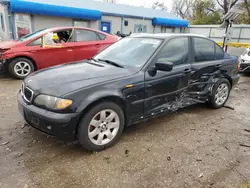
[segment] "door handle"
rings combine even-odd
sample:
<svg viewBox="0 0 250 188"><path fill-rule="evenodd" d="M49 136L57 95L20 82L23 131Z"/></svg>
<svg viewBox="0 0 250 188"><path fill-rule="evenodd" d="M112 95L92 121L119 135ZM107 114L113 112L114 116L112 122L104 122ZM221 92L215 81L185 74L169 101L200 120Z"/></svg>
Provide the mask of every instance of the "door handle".
<svg viewBox="0 0 250 188"><path fill-rule="evenodd" d="M68 52L72 52L74 50L72 49L67 49Z"/></svg>
<svg viewBox="0 0 250 188"><path fill-rule="evenodd" d="M216 66L215 64L215 68L219 69L223 66L221 64L217 64Z"/></svg>
<svg viewBox="0 0 250 188"><path fill-rule="evenodd" d="M187 74L191 73L191 70L190 69L186 69L185 68L184 73Z"/></svg>
<svg viewBox="0 0 250 188"><path fill-rule="evenodd" d="M100 48L102 46L99 44L94 45L98 48Z"/></svg>

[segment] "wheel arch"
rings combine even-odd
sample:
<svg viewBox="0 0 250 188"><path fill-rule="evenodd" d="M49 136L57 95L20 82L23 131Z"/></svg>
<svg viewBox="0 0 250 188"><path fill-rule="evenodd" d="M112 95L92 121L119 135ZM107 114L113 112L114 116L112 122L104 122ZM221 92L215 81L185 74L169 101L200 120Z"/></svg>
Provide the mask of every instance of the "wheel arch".
<svg viewBox="0 0 250 188"><path fill-rule="evenodd" d="M84 116L84 113L90 109L94 106L100 103L105 101L106 103L106 101L113 102L121 107L123 111L125 116L126 116L126 110L127 112L126 107L127 107L126 103L122 97L115 95L109 95L107 96L103 96L96 99L92 101L88 104L84 105L86 106L81 110L81 116Z"/></svg>
<svg viewBox="0 0 250 188"><path fill-rule="evenodd" d="M232 78L228 75L223 75L223 76L216 81L216 82L220 80L220 79L224 79L228 80L230 84L230 88L232 88L233 82Z"/></svg>
<svg viewBox="0 0 250 188"><path fill-rule="evenodd" d="M77 123L75 136L77 136L78 126L79 128L79 124L81 121L83 117L84 119L84 114L92 108L100 103L105 102L112 102L116 104L121 107L122 110L124 114L125 124L126 127L127 123L127 106L125 101L121 96L115 95L107 95L109 96L104 96L99 98L92 101L88 104L82 109L80 114L81 114L79 119Z"/></svg>

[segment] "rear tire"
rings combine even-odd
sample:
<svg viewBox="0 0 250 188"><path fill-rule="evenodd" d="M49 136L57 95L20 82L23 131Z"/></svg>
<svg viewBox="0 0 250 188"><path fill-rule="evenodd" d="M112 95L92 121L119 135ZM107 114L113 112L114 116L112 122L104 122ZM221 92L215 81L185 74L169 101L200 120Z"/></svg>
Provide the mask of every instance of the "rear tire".
<svg viewBox="0 0 250 188"><path fill-rule="evenodd" d="M85 114L80 123L78 128L77 135L78 140L81 145L86 149L90 151L100 151L112 146L117 142L122 133L125 123L124 114L121 108L116 104L112 102L101 102L92 108Z"/></svg>
<svg viewBox="0 0 250 188"><path fill-rule="evenodd" d="M209 99L209 104L210 104L212 108L217 109L223 107L227 101L229 97L231 89L231 86L228 80L226 79L221 79L214 85L211 97Z"/></svg>
<svg viewBox="0 0 250 188"><path fill-rule="evenodd" d="M33 64L29 59L25 58L14 58L9 64L9 72L12 77L19 79L23 79L27 76L33 72L34 72L34 68L35 69Z"/></svg>

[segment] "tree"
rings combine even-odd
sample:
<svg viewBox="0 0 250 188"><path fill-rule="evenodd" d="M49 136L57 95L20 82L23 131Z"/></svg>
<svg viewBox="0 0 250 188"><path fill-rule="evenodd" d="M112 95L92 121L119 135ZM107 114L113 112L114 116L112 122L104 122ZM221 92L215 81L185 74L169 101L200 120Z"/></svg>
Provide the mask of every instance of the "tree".
<svg viewBox="0 0 250 188"><path fill-rule="evenodd" d="M250 23L250 1L248 0L174 0L173 2L172 13L181 18L186 19L190 21L194 24L219 24L222 22L222 18L224 14L228 13L232 8L239 8L239 7L246 12L242 17L241 19L241 23Z"/></svg>
<svg viewBox="0 0 250 188"><path fill-rule="evenodd" d="M246 24L250 24L250 2L247 1L249 0L243 0L243 1L240 5L239 9L243 11L243 13L239 18L237 22L237 23Z"/></svg>
<svg viewBox="0 0 250 188"><path fill-rule="evenodd" d="M223 11L223 15L224 14L228 13L229 10L236 6L239 1L240 3L240 0L216 0L216 1L219 6Z"/></svg>
<svg viewBox="0 0 250 188"><path fill-rule="evenodd" d="M220 15L218 11L214 10L215 9L215 5L213 1L211 0L197 0L194 2L193 17L192 24L218 24L221 22L220 17Z"/></svg>
<svg viewBox="0 0 250 188"><path fill-rule="evenodd" d="M246 0L244 0L243 6L246 10L247 18L246 22L249 24L250 24L250 2Z"/></svg>
<svg viewBox="0 0 250 188"><path fill-rule="evenodd" d="M164 2L157 1L153 3L152 8L155 9L159 9L164 11L168 11L168 10L167 6L165 6Z"/></svg>
<svg viewBox="0 0 250 188"><path fill-rule="evenodd" d="M188 20L192 19L193 15L193 11L192 8L194 4L195 0L174 0L173 3L172 9L172 13L184 19L188 19Z"/></svg>

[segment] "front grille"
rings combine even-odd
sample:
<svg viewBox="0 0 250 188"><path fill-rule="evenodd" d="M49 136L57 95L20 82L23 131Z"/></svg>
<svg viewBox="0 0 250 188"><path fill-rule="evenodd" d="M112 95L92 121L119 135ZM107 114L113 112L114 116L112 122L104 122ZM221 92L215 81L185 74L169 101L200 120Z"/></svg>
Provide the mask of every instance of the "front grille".
<svg viewBox="0 0 250 188"><path fill-rule="evenodd" d="M240 66L241 69L246 69L244 68L250 67L250 64L243 64L243 62Z"/></svg>
<svg viewBox="0 0 250 188"><path fill-rule="evenodd" d="M31 102L33 98L34 93L33 92L32 90L24 85L24 83L22 83L21 92L21 93L23 97L27 102Z"/></svg>

